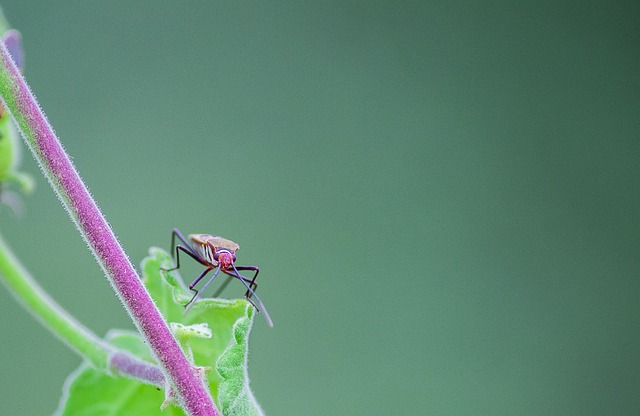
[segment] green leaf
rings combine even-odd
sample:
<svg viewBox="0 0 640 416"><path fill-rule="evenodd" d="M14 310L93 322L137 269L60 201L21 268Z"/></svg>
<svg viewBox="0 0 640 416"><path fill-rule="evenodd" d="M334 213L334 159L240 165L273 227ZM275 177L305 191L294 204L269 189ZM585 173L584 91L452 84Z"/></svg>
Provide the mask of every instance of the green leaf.
<svg viewBox="0 0 640 416"><path fill-rule="evenodd" d="M65 383L63 396L55 415L64 416L105 416L109 415L184 416L184 412L180 408L169 406L163 412L160 407L165 398L165 393L155 387L141 383L132 379L110 376L103 372L95 369L85 362L75 371L70 375ZM106 338L113 345L127 350L148 361L152 361L147 347L137 333L129 331L110 331Z"/></svg>
<svg viewBox="0 0 640 416"><path fill-rule="evenodd" d="M248 385L249 382L247 370L248 344L248 337L253 320L253 308L247 308L248 312L247 316L238 319L233 326L234 340L217 361L216 369L223 379L219 387L218 401L222 412L225 416L236 415L264 415Z"/></svg>
<svg viewBox="0 0 640 416"><path fill-rule="evenodd" d="M149 251L150 255L142 263L144 282L168 322L177 322L185 325L206 324L212 330L211 338L192 337L188 341L196 366L216 368L207 373L210 389L215 401L224 415L263 415L262 411L249 388L247 372L248 337L256 310L244 299L235 300L200 298L188 313L184 316L185 306L191 299L192 295L177 271L165 272L160 269L170 269L174 267L173 261L167 252L159 248L152 247Z"/></svg>
<svg viewBox="0 0 640 416"><path fill-rule="evenodd" d="M248 338L256 310L247 301L201 298L185 317L185 306L192 296L177 271L166 272L162 270L174 267L172 259L166 251L151 247L149 256L142 261L143 281L188 356L195 365L205 370L211 393L218 407L224 415L264 415L249 387L247 372ZM184 415L181 409L171 406L161 412L160 407L166 395L152 386L142 384L135 380L113 377L82 364L68 379L65 385L65 393L57 413L61 416L72 415L113 415L128 414L151 415ZM129 351L141 358L153 362L151 355L145 344L136 333L118 331L110 333L108 340L118 347Z"/></svg>

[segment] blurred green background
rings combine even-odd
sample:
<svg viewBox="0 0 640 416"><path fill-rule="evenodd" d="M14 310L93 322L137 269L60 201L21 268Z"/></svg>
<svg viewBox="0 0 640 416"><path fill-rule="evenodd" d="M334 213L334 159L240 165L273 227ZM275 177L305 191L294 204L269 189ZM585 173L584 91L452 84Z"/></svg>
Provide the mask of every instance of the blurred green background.
<svg viewBox="0 0 640 416"><path fill-rule="evenodd" d="M640 415L640 187L640 8L637 2L370 2L56 2L1 1L8 20L23 33L27 80L135 265L152 245L168 248L172 226L189 233L218 233L241 244L238 263L261 266L259 291L276 324L271 331L258 315L251 339L250 372L254 393L268 415ZM20 218L0 210L1 232L45 289L101 336L109 329L133 326L29 154L22 165L38 179L37 193L24 199L27 212ZM4 289L0 290L1 352L0 415L46 415L56 408L64 380L81 359L37 324ZM240 296L237 286L225 294Z"/></svg>

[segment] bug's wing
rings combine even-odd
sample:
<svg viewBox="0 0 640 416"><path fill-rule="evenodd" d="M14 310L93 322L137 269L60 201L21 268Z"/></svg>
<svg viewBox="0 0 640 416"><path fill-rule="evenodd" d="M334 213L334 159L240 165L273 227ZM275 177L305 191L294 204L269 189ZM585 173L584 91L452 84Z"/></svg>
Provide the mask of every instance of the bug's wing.
<svg viewBox="0 0 640 416"><path fill-rule="evenodd" d="M210 245L216 248L223 248L234 252L239 249L239 245L233 241L217 236L205 234L193 234L188 237L197 242Z"/></svg>

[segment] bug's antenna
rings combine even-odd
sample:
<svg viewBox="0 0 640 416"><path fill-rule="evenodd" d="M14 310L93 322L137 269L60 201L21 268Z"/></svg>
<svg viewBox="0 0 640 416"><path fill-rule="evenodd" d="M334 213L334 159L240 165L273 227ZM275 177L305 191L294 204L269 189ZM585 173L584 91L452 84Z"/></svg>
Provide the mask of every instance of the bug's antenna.
<svg viewBox="0 0 640 416"><path fill-rule="evenodd" d="M273 327L273 322L266 308L263 303L255 292L250 287L245 281L245 277L244 279L239 273L234 263L232 266L235 273L234 276L238 278L248 290L250 294L250 297L247 297L247 299L257 310L263 314L267 323L271 327ZM252 298L256 298L255 299L259 305L259 308L254 304Z"/></svg>
<svg viewBox="0 0 640 416"><path fill-rule="evenodd" d="M196 300L200 297L200 293L202 293L213 281L217 276L221 270L221 266L219 264L213 275L203 286L200 290L201 291L196 291L196 293L187 305L186 305L184 314L182 315L186 315L195 304Z"/></svg>

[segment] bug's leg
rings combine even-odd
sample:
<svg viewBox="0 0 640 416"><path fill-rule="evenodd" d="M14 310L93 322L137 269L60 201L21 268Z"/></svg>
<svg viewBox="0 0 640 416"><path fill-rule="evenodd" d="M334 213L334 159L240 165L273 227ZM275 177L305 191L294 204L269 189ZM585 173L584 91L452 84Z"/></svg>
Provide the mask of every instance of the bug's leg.
<svg viewBox="0 0 640 416"><path fill-rule="evenodd" d="M213 281L216 278L220 271L220 266L218 266L214 274L205 284L200 291L194 289L194 286L208 273L213 269L212 267L208 268L197 278L189 285L189 289L195 292L194 296L185 307L186 308L184 314L186 315L190 310L193 306L200 295Z"/></svg>
<svg viewBox="0 0 640 416"><path fill-rule="evenodd" d="M189 285L189 289L193 291L194 291L194 288L204 276L210 272L214 267L211 266L206 269Z"/></svg>
<svg viewBox="0 0 640 416"><path fill-rule="evenodd" d="M236 270L242 270L253 271L255 272L250 284L249 285L254 293L257 289L257 283L255 282L257 277L259 273L259 268L256 266L236 266ZM250 298L251 294L248 290L245 294L245 297Z"/></svg>
<svg viewBox="0 0 640 416"><path fill-rule="evenodd" d="M172 231L171 246L171 250L172 256L175 248L176 267L169 269L161 269L165 271L170 271L175 270L180 268L180 264L179 251L182 251L191 257L198 262L204 265L208 265L207 264L206 260L201 257L188 241L176 227ZM185 245L175 245L175 240L176 236Z"/></svg>
<svg viewBox="0 0 640 416"><path fill-rule="evenodd" d="M256 276L253 277L253 279L247 278L242 275L236 276L236 275L225 270L222 271L228 275L226 279L223 283L213 295L214 298L219 296L222 292L229 284L233 277L237 278L242 277L243 280L250 283L249 285L254 292L257 288L257 283L254 282ZM244 296L249 298L252 295L247 292ZM237 270L244 270L241 265L240 267L237 267Z"/></svg>
<svg viewBox="0 0 640 416"><path fill-rule="evenodd" d="M245 278L240 275L235 265L231 265L236 273L232 275L240 280L247 289L247 293L251 294L247 299L258 311L263 313L268 325L273 328L273 323L267 310L263 303L255 292L251 288L247 283ZM260 307L258 307L255 303L254 304L254 297ZM226 273L231 274L230 272L225 271Z"/></svg>
<svg viewBox="0 0 640 416"><path fill-rule="evenodd" d="M187 307L190 309L189 305L191 305L196 299L199 295L199 291L193 288L197 285L197 283L205 277L213 268L209 267L202 272L189 286L189 288L194 294L192 298L187 304L185 307Z"/></svg>
<svg viewBox="0 0 640 416"><path fill-rule="evenodd" d="M171 251L173 251L175 246L175 237L177 236L180 241L184 244L189 247L191 247L191 246L189 242L177 228L173 228L172 230L171 239Z"/></svg>
<svg viewBox="0 0 640 416"><path fill-rule="evenodd" d="M161 270L166 271L171 271L176 270L180 268L180 261L179 252L181 251L188 255L192 258L198 262L203 265L208 266L208 264L206 261L196 254L193 254L193 252L187 248L181 245L177 245L175 249L176 265L177 266L169 269L161 268Z"/></svg>
<svg viewBox="0 0 640 416"><path fill-rule="evenodd" d="M177 249L175 245L175 238L178 237L178 238L190 252L194 258L197 257L199 262L201 262L204 260L197 252L190 243L177 228L172 229L171 248L171 252L173 253L175 247ZM177 256L177 250L175 255Z"/></svg>

